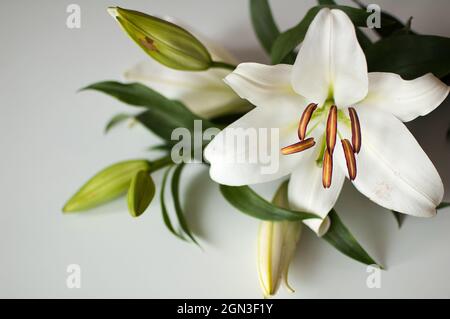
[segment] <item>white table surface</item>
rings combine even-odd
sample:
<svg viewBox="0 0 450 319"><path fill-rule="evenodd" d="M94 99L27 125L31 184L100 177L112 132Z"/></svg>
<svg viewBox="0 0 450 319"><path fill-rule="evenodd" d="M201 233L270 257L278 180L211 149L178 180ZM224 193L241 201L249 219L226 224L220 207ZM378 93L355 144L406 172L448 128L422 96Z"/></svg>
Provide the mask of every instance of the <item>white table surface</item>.
<svg viewBox="0 0 450 319"><path fill-rule="evenodd" d="M205 167L195 166L189 168L183 181L183 190L189 222L203 245L204 251L176 239L164 228L157 199L142 218L134 219L128 215L124 200L119 200L93 211L81 214L63 215L60 210L66 199L91 175L108 164L125 159L149 156L145 149L158 140L142 127L114 129L108 136L103 134L104 123L116 112L131 110L126 106L97 92L75 93L79 88L96 81L120 78L125 69L146 57L121 31L104 9L112 4L160 15L172 15L190 24L208 36L223 42L229 50L243 61L267 62L254 36L248 16L247 2L242 0L100 1L79 0L67 1L22 1L1 1L0 8L0 91L0 297L51 297L74 298L84 297L215 298L261 298L255 265L257 221L238 212L227 204L209 178ZM368 251L389 269L382 273L381 289L368 289L366 267L342 255L309 231L304 232L290 272L291 283L298 291L292 295L281 291L278 297L313 298L450 297L450 209L443 210L433 219L408 218L400 231L389 212L371 203L347 184L336 207L345 222ZM448 101L430 116L417 120L409 126L439 170L448 191L450 185L450 144L445 141L445 133L450 121L450 106ZM449 1L408 0L378 1L379 5L404 19L414 15L413 28L419 32L450 36ZM276 18L283 29L294 25L315 1L272 1ZM74 2L82 8L82 27L78 31L66 28L66 6ZM68 289L66 285L68 264L80 264L82 277L80 289ZM257 187L264 195L271 195L274 184Z"/></svg>

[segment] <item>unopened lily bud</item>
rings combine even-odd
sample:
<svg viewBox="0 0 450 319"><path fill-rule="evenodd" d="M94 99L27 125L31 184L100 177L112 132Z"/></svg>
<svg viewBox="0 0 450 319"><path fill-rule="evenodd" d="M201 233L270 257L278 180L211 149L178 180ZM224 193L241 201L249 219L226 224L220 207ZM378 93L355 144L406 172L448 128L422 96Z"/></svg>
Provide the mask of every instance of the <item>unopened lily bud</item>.
<svg viewBox="0 0 450 319"><path fill-rule="evenodd" d="M123 29L147 54L160 63L174 69L190 71L199 71L208 69L212 64L211 55L202 43L188 31L170 22L136 11L116 7L112 7L107 10L119 22Z"/></svg>
<svg viewBox="0 0 450 319"><path fill-rule="evenodd" d="M151 163L145 160L131 160L129 161L119 162L104 169L98 173L87 182L82 187L66 204L63 209L63 212L74 212L89 209L109 201L123 194L128 190L131 181L138 171L150 171Z"/></svg>
<svg viewBox="0 0 450 319"><path fill-rule="evenodd" d="M261 221L258 237L258 270L260 283L264 296L267 297L274 295L282 282L287 289L292 292L295 291L288 285L288 271L290 263L294 255L297 243L300 237L302 224L299 222L283 221L279 222L271 221ZM281 207L287 208L288 204L287 199L287 182L281 185L274 198L273 203Z"/></svg>

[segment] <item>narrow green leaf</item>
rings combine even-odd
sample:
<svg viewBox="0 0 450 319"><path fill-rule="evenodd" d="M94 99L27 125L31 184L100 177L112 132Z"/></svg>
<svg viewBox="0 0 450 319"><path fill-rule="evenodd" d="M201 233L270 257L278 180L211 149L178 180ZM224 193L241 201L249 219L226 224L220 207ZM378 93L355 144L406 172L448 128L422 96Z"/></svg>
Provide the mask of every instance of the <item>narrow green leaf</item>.
<svg viewBox="0 0 450 319"><path fill-rule="evenodd" d="M271 52L271 58L272 64L278 64L303 41L307 30L310 24L320 9L320 7L312 7L307 13L300 23L288 30L280 34L277 38L273 44Z"/></svg>
<svg viewBox="0 0 450 319"><path fill-rule="evenodd" d="M166 152L171 150L171 145L163 144L157 144L159 145L154 145L149 147L148 150L151 151L166 151Z"/></svg>
<svg viewBox="0 0 450 319"><path fill-rule="evenodd" d="M186 128L193 133L196 120L201 121L203 130L214 126L212 123L199 117L186 108L185 105L178 101L168 99L162 95L146 86L138 83L125 84L119 82L108 81L104 82L100 82L90 85L82 90L94 90L102 92L118 99L123 102L131 105L144 107L148 110L136 115L136 119L147 128L165 140L170 144L174 144L178 141L171 141L171 135L174 129L179 128Z"/></svg>
<svg viewBox="0 0 450 319"><path fill-rule="evenodd" d="M250 12L253 28L256 34L259 41L266 52L270 55L273 44L280 33L272 14L270 6L268 0L250 0ZM283 62L285 63L292 64L295 60L295 55L292 51L291 53L287 55Z"/></svg>
<svg viewBox="0 0 450 319"><path fill-rule="evenodd" d="M183 210L181 206L179 195L179 187L181 172L184 167L184 163L177 165L174 171L172 178L171 184L171 188L174 204L175 210L178 220L180 226L184 233L195 243L199 245L197 241L190 230L185 218Z"/></svg>
<svg viewBox="0 0 450 319"><path fill-rule="evenodd" d="M386 23L388 24L382 22L380 28L374 28L374 31L384 38L393 35L393 33L402 29L405 27L405 24L400 21L399 19L388 13L384 11L381 11L381 19L383 20L390 21L390 23ZM357 4L361 8L365 10L367 9L367 6L360 1L358 0L353 0L353 2ZM416 34L412 31L409 31L414 34Z"/></svg>
<svg viewBox="0 0 450 319"><path fill-rule="evenodd" d="M319 5L334 5L337 3L333 0L319 0L317 1Z"/></svg>
<svg viewBox="0 0 450 319"><path fill-rule="evenodd" d="M450 38L435 36L414 35L409 34L386 38L375 43L366 50L366 56L370 72L390 72L399 74L405 79L413 79L423 75L429 72L440 78L450 74Z"/></svg>
<svg viewBox="0 0 450 319"><path fill-rule="evenodd" d="M345 225L344 225L334 209L328 214L331 223L330 228L326 234L322 238L324 239L342 253L351 258L363 263L367 265L379 265L368 254L357 241Z"/></svg>
<svg viewBox="0 0 450 319"><path fill-rule="evenodd" d="M390 35L393 36L404 35L409 34L416 34L411 30L411 26L413 17L410 17L404 27L398 30L397 30Z"/></svg>
<svg viewBox="0 0 450 319"><path fill-rule="evenodd" d="M396 211L392 211L392 213L397 222L398 226L398 228L401 228L402 225L406 216L403 214Z"/></svg>
<svg viewBox="0 0 450 319"><path fill-rule="evenodd" d="M450 206L450 203L448 202L440 202L442 203L438 205L437 208L438 209L442 209Z"/></svg>
<svg viewBox="0 0 450 319"><path fill-rule="evenodd" d="M339 9L345 12L357 27L367 27L366 23L367 19L370 14L364 10L352 7L336 5L327 5L325 6L318 6L311 8L300 22L292 28L280 34L273 45L271 53L272 63L277 64L281 62L287 54L293 50L303 41L310 24L318 12L325 7ZM393 22L388 19L383 19L382 17L381 22L384 25L388 25Z"/></svg>
<svg viewBox="0 0 450 319"><path fill-rule="evenodd" d="M122 113L118 113L120 114L117 114L112 118L110 120L107 124L104 131L106 135L112 128L123 122L132 117L133 116L128 114Z"/></svg>
<svg viewBox="0 0 450 319"><path fill-rule="evenodd" d="M157 92L144 85L137 83L122 83L114 81L105 81L94 83L81 89L80 91L93 90L101 92L111 96L119 100L120 101L130 105L150 108L156 105L165 105L169 100Z"/></svg>
<svg viewBox="0 0 450 319"><path fill-rule="evenodd" d="M220 189L222 194L227 201L237 209L244 213L256 218L264 220L301 220L311 218L320 218L319 216L312 214L278 207L267 201L261 197L248 186L242 186L236 187L232 186L220 185Z"/></svg>
<svg viewBox="0 0 450 319"><path fill-rule="evenodd" d="M144 213L148 206L151 202L155 194L155 185L151 177L148 172L141 170L135 174L132 180L128 191L128 195L127 199L129 212L132 217L138 217Z"/></svg>
<svg viewBox="0 0 450 319"><path fill-rule="evenodd" d="M251 19L253 26L255 32L263 48L270 54L271 48L273 43L279 34L279 30L274 20L268 0L250 0L250 11Z"/></svg>
<svg viewBox="0 0 450 319"><path fill-rule="evenodd" d="M358 41L360 45L363 50L364 51L373 44L372 43L372 42L366 34L360 28L356 28L356 34Z"/></svg>
<svg viewBox="0 0 450 319"><path fill-rule="evenodd" d="M161 184L160 202L162 215L164 223L168 230L174 235L180 239L184 241L186 240L181 234L176 231L175 230L172 224L168 213L167 208L165 201L165 190L169 174L172 167L169 167L165 172L163 177L162 186Z"/></svg>
<svg viewBox="0 0 450 319"><path fill-rule="evenodd" d="M99 172L85 183L76 194L72 196L63 208L63 212L74 212L86 210L100 205L110 201L124 194L127 190L133 177L137 172L142 170L147 171L151 171L151 163L145 160L131 160L117 163L106 168Z"/></svg>

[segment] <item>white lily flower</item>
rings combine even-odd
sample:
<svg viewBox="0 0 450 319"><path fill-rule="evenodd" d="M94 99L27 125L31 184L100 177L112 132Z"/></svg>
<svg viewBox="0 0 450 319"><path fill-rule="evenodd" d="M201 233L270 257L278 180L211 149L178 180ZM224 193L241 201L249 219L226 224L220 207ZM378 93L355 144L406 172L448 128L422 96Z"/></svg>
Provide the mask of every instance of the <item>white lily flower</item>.
<svg viewBox="0 0 450 319"><path fill-rule="evenodd" d="M149 59L137 64L125 72L124 76L126 80L142 83L169 98L178 100L184 103L193 113L206 118L210 118L228 113L248 107L248 103L243 102L230 87L225 84L223 80L231 71L226 69L217 68L213 68L203 71L183 71L172 69L153 60ZM189 31L193 34L203 43L210 53L214 61L219 61L232 64L236 64L236 59L224 48L191 31L190 29L171 18L167 17L164 19L182 26L185 29Z"/></svg>
<svg viewBox="0 0 450 319"><path fill-rule="evenodd" d="M415 216L428 217L435 215L437 206L443 198L443 183L433 164L403 123L431 112L444 101L450 88L430 73L408 82L398 75L390 73L368 73L366 59L356 37L354 26L346 14L340 10L324 8L317 15L310 25L294 65L280 65L270 66L253 63L242 63L225 80L241 97L258 106L224 130L210 143L205 151L205 158L211 163L210 176L218 183L234 186L266 182L291 174L288 192L291 207L302 211L316 213L322 219L311 219L304 222L322 236L329 228L328 212L335 205L346 175L360 192L376 203L388 209ZM280 167L275 174L262 174L261 163L222 161L228 154L249 152L248 144L243 145L245 149L233 149L220 138L231 128L279 128L282 149L277 155ZM269 140L266 144L269 152L270 144ZM337 137L342 140L336 145Z"/></svg>

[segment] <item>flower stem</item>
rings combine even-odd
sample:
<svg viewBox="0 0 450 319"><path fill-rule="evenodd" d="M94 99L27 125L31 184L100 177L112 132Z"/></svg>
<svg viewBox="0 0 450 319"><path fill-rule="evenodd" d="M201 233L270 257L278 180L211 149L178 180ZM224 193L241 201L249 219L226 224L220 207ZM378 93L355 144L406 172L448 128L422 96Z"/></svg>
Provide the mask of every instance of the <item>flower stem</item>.
<svg viewBox="0 0 450 319"><path fill-rule="evenodd" d="M210 67L213 68L223 68L231 70L233 70L237 67L236 66L225 62L213 61Z"/></svg>
<svg viewBox="0 0 450 319"><path fill-rule="evenodd" d="M172 165L173 163L173 162L170 156L167 156L163 157L153 161L151 161L150 168L150 173L154 172L169 165Z"/></svg>

